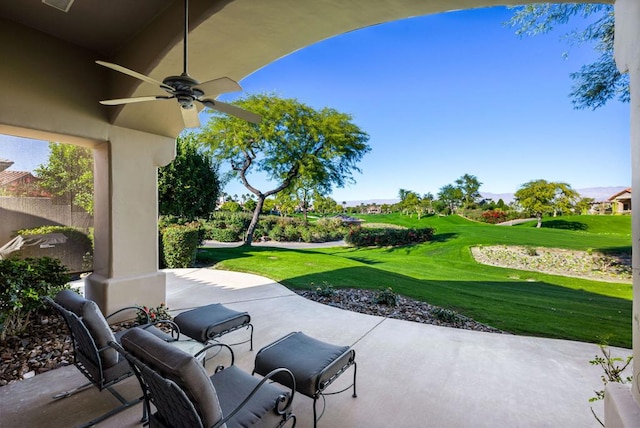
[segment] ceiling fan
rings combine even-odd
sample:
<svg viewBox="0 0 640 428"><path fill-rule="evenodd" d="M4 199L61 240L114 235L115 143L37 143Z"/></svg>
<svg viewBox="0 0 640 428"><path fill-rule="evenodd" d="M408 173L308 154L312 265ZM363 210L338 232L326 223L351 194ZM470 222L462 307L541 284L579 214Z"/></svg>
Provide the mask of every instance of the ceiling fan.
<svg viewBox="0 0 640 428"><path fill-rule="evenodd" d="M183 72L178 76L168 76L162 82L119 65L103 61L95 61L98 64L154 85L158 86L168 94L164 95L149 96L104 100L99 102L104 105L120 105L141 102L160 100L176 99L180 105L184 125L188 128L195 128L200 126L197 109L193 102L198 102L207 107L242 119L254 123L261 122L261 116L230 104L225 103L212 99L221 94L243 90L237 82L227 77L223 77L201 83L188 75L188 0L184 0ZM207 93L210 98L204 98Z"/></svg>

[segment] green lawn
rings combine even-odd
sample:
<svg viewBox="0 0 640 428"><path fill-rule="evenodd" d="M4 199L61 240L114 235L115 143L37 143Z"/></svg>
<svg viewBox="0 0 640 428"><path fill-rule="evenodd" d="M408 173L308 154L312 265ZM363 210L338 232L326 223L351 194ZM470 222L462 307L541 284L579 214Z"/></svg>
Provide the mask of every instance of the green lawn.
<svg viewBox="0 0 640 428"><path fill-rule="evenodd" d="M336 287L382 288L391 286L396 293L452 309L492 326L517 334L561 338L598 343L604 340L614 346L631 347L631 328L632 288L630 284L616 284L506 269L476 264L468 247L475 245L525 245L601 251L631 251L631 218L619 216L573 216L547 220L541 229L535 228L535 222L514 226L496 226L468 221L458 216L441 217L431 216L420 220L395 214L360 216L370 222L399 224L411 227L433 227L437 230L432 243L398 248L328 248L308 250L292 250L258 247L206 249L198 255L200 260L217 263L218 268L261 274L292 288L305 288L325 281Z"/></svg>

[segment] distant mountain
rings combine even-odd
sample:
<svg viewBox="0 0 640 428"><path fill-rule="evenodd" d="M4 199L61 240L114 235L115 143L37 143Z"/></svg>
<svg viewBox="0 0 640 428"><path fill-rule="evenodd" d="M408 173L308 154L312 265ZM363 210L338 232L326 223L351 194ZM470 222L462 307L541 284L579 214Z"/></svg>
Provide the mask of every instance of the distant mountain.
<svg viewBox="0 0 640 428"><path fill-rule="evenodd" d="M499 193L481 192L481 197L485 199L490 199L496 202L497 202L501 199L502 199L504 203L508 204L512 202L514 199L514 194L512 193Z"/></svg>
<svg viewBox="0 0 640 428"><path fill-rule="evenodd" d="M401 200L397 199L375 199L361 200L339 201L335 201L339 204L342 204L342 202L346 202L346 207L356 206L360 206L361 204L368 205L375 204L379 205L388 204L395 204Z"/></svg>
<svg viewBox="0 0 640 428"><path fill-rule="evenodd" d="M609 187L595 187L591 188L575 189L582 197L587 197L592 198L597 202L606 200L611 196L629 187L627 186L613 186ZM514 193L500 193L500 194L485 192L481 192L481 196L486 199L491 199L497 202L499 199L503 199L504 202L508 204L514 200Z"/></svg>
<svg viewBox="0 0 640 428"><path fill-rule="evenodd" d="M597 202L606 200L613 195L628 188L630 186L614 186L612 187L598 187L581 189L577 189L579 194L584 197L588 197L593 198Z"/></svg>

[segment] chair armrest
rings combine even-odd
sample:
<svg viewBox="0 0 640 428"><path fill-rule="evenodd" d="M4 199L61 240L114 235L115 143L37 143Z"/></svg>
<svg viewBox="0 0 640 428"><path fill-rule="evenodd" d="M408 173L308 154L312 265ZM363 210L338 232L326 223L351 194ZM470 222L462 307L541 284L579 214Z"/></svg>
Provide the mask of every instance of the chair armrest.
<svg viewBox="0 0 640 428"><path fill-rule="evenodd" d="M152 326L156 326L159 324L169 324L171 327L171 337L175 339L175 340L179 340L181 332L179 326L174 322L170 320L166 320L162 319L163 320L158 320L151 323L144 324L139 326L140 328L144 329L148 328Z"/></svg>
<svg viewBox="0 0 640 428"><path fill-rule="evenodd" d="M253 397L264 384L270 381L272 377L279 373L284 372L291 378L291 385L283 385L291 388L291 392L288 397L284 394L280 395L277 400L277 404L275 410L277 414L282 415L286 414L291 407L295 392L295 378L292 372L285 368L279 368L272 371L265 376L263 378L243 401L232 411L211 428L217 428L223 426L241 410Z"/></svg>
<svg viewBox="0 0 640 428"><path fill-rule="evenodd" d="M205 345L202 349L195 354L194 357L198 358L201 354L205 354L203 360L203 365L206 366L206 353L209 349L218 348L224 348L228 350L231 357L231 361L230 366L233 366L235 363L235 356L232 348L228 345L221 343L210 343ZM225 368L223 365L218 365L215 370L215 373ZM221 351L220 349L216 354L208 359L211 359L218 355Z"/></svg>
<svg viewBox="0 0 640 428"><path fill-rule="evenodd" d="M146 324L150 323L150 320L148 312L144 310L144 308L140 306L135 305L131 306L124 307L106 316L105 317L106 320L115 315L125 311L128 310L136 310L145 314L146 318Z"/></svg>

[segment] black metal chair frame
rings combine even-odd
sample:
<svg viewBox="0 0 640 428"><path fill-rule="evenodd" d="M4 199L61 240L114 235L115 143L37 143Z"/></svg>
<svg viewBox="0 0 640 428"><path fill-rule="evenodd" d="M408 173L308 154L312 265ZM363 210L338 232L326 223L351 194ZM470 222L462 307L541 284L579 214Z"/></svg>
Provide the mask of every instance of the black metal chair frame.
<svg viewBox="0 0 640 428"><path fill-rule="evenodd" d="M120 376L107 381L104 376L103 365L101 355L104 351L111 348L107 346L98 348L94 339L87 327L79 316L59 304L49 297L45 297L46 301L60 313L69 329L74 351L74 364L89 382L73 389L56 394L52 397L54 400L63 399L85 390L92 386L96 386L100 391L107 390L120 402L120 406L82 425L82 427L92 426L113 416L141 402L145 397L141 396L133 400L128 401L112 386L131 376L134 372L130 371ZM137 310L147 314L147 321L149 321L148 315L141 306L129 306L121 309L105 317L106 319L126 310ZM176 333L176 341L179 337L179 330L176 325L172 325L172 335ZM143 411L142 422L147 420L147 412ZM172 322L165 320L161 320L160 323Z"/></svg>
<svg viewBox="0 0 640 428"><path fill-rule="evenodd" d="M172 410L181 412L181 416L186 421L185 426L196 427L203 427L202 421L193 404L184 391L176 383L162 375L125 350L120 344L111 341L110 346L122 354L129 362L140 384L143 394L145 408L144 412L149 415L150 420L161 427L169 427L159 413L151 413L151 402L157 409L164 404L170 403ZM260 381L246 398L231 412L210 428L219 428L226 424L246 405L265 383L270 382L275 375L284 372L291 376L291 392L288 397L284 394L278 398L275 410L277 414L282 416L282 421L276 426L279 428L283 427L291 420L292 428L296 426L296 416L291 411L292 404L295 391L295 380L292 373L286 369L280 368L271 372ZM233 351L229 345L218 343L210 343L202 352L215 347L225 348L230 352L231 366L235 363L235 357ZM215 368L214 374L224 370L224 366L219 365Z"/></svg>

